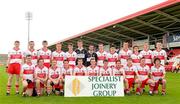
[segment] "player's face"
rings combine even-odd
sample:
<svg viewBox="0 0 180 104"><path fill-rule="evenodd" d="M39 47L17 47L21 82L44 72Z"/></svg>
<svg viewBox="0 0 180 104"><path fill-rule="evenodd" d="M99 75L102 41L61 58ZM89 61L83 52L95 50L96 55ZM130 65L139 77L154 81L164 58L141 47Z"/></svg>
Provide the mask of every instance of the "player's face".
<svg viewBox="0 0 180 104"><path fill-rule="evenodd" d="M83 61L82 60L78 60L78 65L82 65L83 63Z"/></svg>
<svg viewBox="0 0 180 104"><path fill-rule="evenodd" d="M64 63L64 67L69 67L69 62L68 61L64 61L63 65Z"/></svg>
<svg viewBox="0 0 180 104"><path fill-rule="evenodd" d="M93 51L94 50L94 46L90 45L89 48L90 51Z"/></svg>
<svg viewBox="0 0 180 104"><path fill-rule="evenodd" d="M44 64L44 60L39 60L39 61L38 65L41 66L45 65Z"/></svg>
<svg viewBox="0 0 180 104"><path fill-rule="evenodd" d="M123 47L124 49L128 49L128 43L123 43Z"/></svg>
<svg viewBox="0 0 180 104"><path fill-rule="evenodd" d="M116 67L121 67L121 63L120 62L116 62Z"/></svg>
<svg viewBox="0 0 180 104"><path fill-rule="evenodd" d="M162 44L160 43L156 43L156 47L159 49L163 48L162 47Z"/></svg>
<svg viewBox="0 0 180 104"><path fill-rule="evenodd" d="M95 66L96 65L96 61L95 60L91 60L90 64L91 62L91 65Z"/></svg>
<svg viewBox="0 0 180 104"><path fill-rule="evenodd" d="M82 46L83 48L83 42L77 42L77 46L81 48Z"/></svg>
<svg viewBox="0 0 180 104"><path fill-rule="evenodd" d="M56 66L57 65L57 61L55 60L52 61L52 66Z"/></svg>
<svg viewBox="0 0 180 104"><path fill-rule="evenodd" d="M29 45L30 48L34 48L34 42L30 42Z"/></svg>
<svg viewBox="0 0 180 104"><path fill-rule="evenodd" d="M104 62L104 66L108 66L108 62Z"/></svg>
<svg viewBox="0 0 180 104"><path fill-rule="evenodd" d="M138 47L134 47L133 51L136 52L138 52L139 48L138 50Z"/></svg>
<svg viewBox="0 0 180 104"><path fill-rule="evenodd" d="M56 48L57 50L61 50L62 46L62 44L56 44Z"/></svg>
<svg viewBox="0 0 180 104"><path fill-rule="evenodd" d="M111 53L115 53L115 47L111 47L110 50Z"/></svg>
<svg viewBox="0 0 180 104"><path fill-rule="evenodd" d="M99 50L104 50L104 47L101 43L99 46Z"/></svg>
<svg viewBox="0 0 180 104"><path fill-rule="evenodd" d="M140 62L140 64L145 65L145 59L141 59Z"/></svg>
<svg viewBox="0 0 180 104"><path fill-rule="evenodd" d="M148 43L145 43L144 45L144 49L147 50L149 47Z"/></svg>
<svg viewBox="0 0 180 104"><path fill-rule="evenodd" d="M14 45L16 48L19 48L20 44L21 43L15 42Z"/></svg>
<svg viewBox="0 0 180 104"><path fill-rule="evenodd" d="M31 63L32 58L30 57L26 57L26 61L27 63Z"/></svg>
<svg viewBox="0 0 180 104"><path fill-rule="evenodd" d="M48 47L48 43L45 42L41 45L43 45L43 47Z"/></svg>
<svg viewBox="0 0 180 104"><path fill-rule="evenodd" d="M73 50L73 46L72 45L68 45L68 49L71 50Z"/></svg>
<svg viewBox="0 0 180 104"><path fill-rule="evenodd" d="M160 65L160 61L158 60L156 60L155 63L156 65Z"/></svg>
<svg viewBox="0 0 180 104"><path fill-rule="evenodd" d="M132 65L132 60L127 60L127 64L130 65Z"/></svg>

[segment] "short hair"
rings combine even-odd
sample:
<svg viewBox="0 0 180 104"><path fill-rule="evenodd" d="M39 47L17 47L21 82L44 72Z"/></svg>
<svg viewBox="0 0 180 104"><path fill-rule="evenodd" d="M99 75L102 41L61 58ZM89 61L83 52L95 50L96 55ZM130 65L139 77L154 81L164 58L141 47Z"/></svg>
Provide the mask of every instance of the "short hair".
<svg viewBox="0 0 180 104"><path fill-rule="evenodd" d="M66 59L62 62L64 63L65 62L70 62Z"/></svg>
<svg viewBox="0 0 180 104"><path fill-rule="evenodd" d="M140 60L145 59L145 57L141 57L143 58L140 58Z"/></svg>
<svg viewBox="0 0 180 104"><path fill-rule="evenodd" d="M163 44L162 43L161 41L157 41L156 44L159 43Z"/></svg>
<svg viewBox="0 0 180 104"><path fill-rule="evenodd" d="M115 45L114 44L110 44L110 48L114 47L115 49Z"/></svg>
<svg viewBox="0 0 180 104"><path fill-rule="evenodd" d="M60 45L58 44L62 45L62 42L58 42L58 43L55 44L58 45Z"/></svg>
<svg viewBox="0 0 180 104"><path fill-rule="evenodd" d="M89 48L91 46L95 46L93 44L89 44Z"/></svg>
<svg viewBox="0 0 180 104"><path fill-rule="evenodd" d="M39 58L37 61L38 64L41 60L45 61L44 60L43 58Z"/></svg>
<svg viewBox="0 0 180 104"><path fill-rule="evenodd" d="M129 57L127 60L127 61L131 60L132 62L132 58Z"/></svg>
<svg viewBox="0 0 180 104"><path fill-rule="evenodd" d="M26 54L26 59L28 57L32 57L32 55L28 54L27 56Z"/></svg>
<svg viewBox="0 0 180 104"><path fill-rule="evenodd" d="M77 58L77 62L81 60L83 61L83 59L81 58Z"/></svg>
<svg viewBox="0 0 180 104"><path fill-rule="evenodd" d="M13 43L19 43L21 42L17 40Z"/></svg>
<svg viewBox="0 0 180 104"><path fill-rule="evenodd" d="M68 45L73 46L73 44L72 43L68 43Z"/></svg>
<svg viewBox="0 0 180 104"><path fill-rule="evenodd" d="M77 42L83 42L80 38Z"/></svg>
<svg viewBox="0 0 180 104"><path fill-rule="evenodd" d="M90 60L90 63L93 59L94 60L96 61L96 60L93 56Z"/></svg>
<svg viewBox="0 0 180 104"><path fill-rule="evenodd" d="M102 63L107 62L109 61L106 59L102 61L104 62Z"/></svg>
<svg viewBox="0 0 180 104"><path fill-rule="evenodd" d="M160 61L160 62L162 61L158 58L155 58L154 61L154 65L156 61Z"/></svg>
<svg viewBox="0 0 180 104"><path fill-rule="evenodd" d="M137 47L138 48L140 48L136 45L132 47L134 48L133 49Z"/></svg>
<svg viewBox="0 0 180 104"><path fill-rule="evenodd" d="M29 41L29 43L33 42L34 44L34 41Z"/></svg>
<svg viewBox="0 0 180 104"><path fill-rule="evenodd" d="M47 40L43 40L42 43L48 43Z"/></svg>
<svg viewBox="0 0 180 104"><path fill-rule="evenodd" d="M126 43L130 43L128 41L124 41L123 44Z"/></svg>
<svg viewBox="0 0 180 104"><path fill-rule="evenodd" d="M116 63L119 62L121 63L121 60L116 60Z"/></svg>
<svg viewBox="0 0 180 104"><path fill-rule="evenodd" d="M104 47L104 44L102 43L97 44L99 45L103 45Z"/></svg>

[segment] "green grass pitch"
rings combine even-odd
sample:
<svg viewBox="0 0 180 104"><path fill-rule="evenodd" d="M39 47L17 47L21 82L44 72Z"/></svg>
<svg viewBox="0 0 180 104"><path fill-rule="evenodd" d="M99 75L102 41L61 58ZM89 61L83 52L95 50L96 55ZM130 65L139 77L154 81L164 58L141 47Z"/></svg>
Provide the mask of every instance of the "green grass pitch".
<svg viewBox="0 0 180 104"><path fill-rule="evenodd" d="M134 104L180 104L180 74L168 73L166 74L167 84L167 95L163 96L159 95L150 96L146 93L141 96L131 95L132 96L118 97L87 97L71 98L67 98L60 96L53 96L55 95L48 97L49 96L35 97L21 97L21 95L16 96L15 94L14 87L12 87L11 93L10 97L5 95L6 91L7 75L7 73L5 73L5 69L4 67L0 67L0 104L129 104L133 103Z"/></svg>

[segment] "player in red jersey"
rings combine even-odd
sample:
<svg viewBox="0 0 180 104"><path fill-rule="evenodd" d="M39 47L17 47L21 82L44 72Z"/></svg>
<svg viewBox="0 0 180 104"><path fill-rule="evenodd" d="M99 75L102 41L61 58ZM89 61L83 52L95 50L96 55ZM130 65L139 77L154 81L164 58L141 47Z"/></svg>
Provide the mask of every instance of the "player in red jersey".
<svg viewBox="0 0 180 104"><path fill-rule="evenodd" d="M154 80L155 81L154 94L157 94L158 93L158 89L159 85L162 85L162 95L165 95L166 93L166 85L165 72L166 74L164 66L161 65L161 60L159 58L155 58L154 61L154 66L152 66L151 71L151 76L152 80Z"/></svg>
<svg viewBox="0 0 180 104"><path fill-rule="evenodd" d="M98 43L98 49L100 49L96 52L97 56L97 64L100 68L101 67L103 66L103 62L106 58L107 53L108 52L104 51L104 46L101 42L99 45Z"/></svg>
<svg viewBox="0 0 180 104"><path fill-rule="evenodd" d="M90 61L90 66L87 67L87 75L90 76L98 76L99 74L99 68L96 63L96 59L95 58L91 58Z"/></svg>
<svg viewBox="0 0 180 104"><path fill-rule="evenodd" d="M104 60L103 63L104 66L102 67L100 67L100 76L112 76L113 75L112 70L112 68L108 66L108 60Z"/></svg>
<svg viewBox="0 0 180 104"><path fill-rule="evenodd" d="M151 69L152 64L153 66L152 61L152 56L153 58L152 53L152 52L153 51L149 50L149 44L147 42L145 43L144 44L143 50L139 53L145 58L145 62L147 66L148 65Z"/></svg>
<svg viewBox="0 0 180 104"><path fill-rule="evenodd" d="M128 58L127 60L127 64L128 65L124 66L125 76L125 82L127 82L127 86L129 87L125 88L125 93L129 95L130 94L130 90L133 85L134 84L132 83L137 84L136 93L138 95L140 95L140 83L141 83L139 79L136 78L136 73L137 67L135 66L133 66L132 62L132 58Z"/></svg>
<svg viewBox="0 0 180 104"><path fill-rule="evenodd" d="M140 58L142 58L142 56L139 52L139 47L138 46L134 46L133 49L133 54L131 56L133 64L133 65L138 66L140 63Z"/></svg>
<svg viewBox="0 0 180 104"><path fill-rule="evenodd" d="M35 76L35 80L36 86L37 95L39 96L43 94L44 88L45 87L47 86L48 73L48 69L45 65L44 67L44 61L41 57L39 60L38 58L37 64L38 64L36 68L35 69L35 74L34 72Z"/></svg>
<svg viewBox="0 0 180 104"><path fill-rule="evenodd" d="M57 61L57 65L60 69L61 68L63 67L63 62L65 59L65 51L64 53L61 49L62 47L62 43L57 43L56 46L56 52L55 50L52 54L52 59Z"/></svg>
<svg viewBox="0 0 180 104"><path fill-rule="evenodd" d="M52 92L52 89L54 89L56 95L59 95L60 93L60 75L61 71L59 67L57 66L57 62L55 59L51 61L51 67L49 69L49 75L47 83L47 93L48 97Z"/></svg>
<svg viewBox="0 0 180 104"><path fill-rule="evenodd" d="M121 60L121 64L124 65L128 64L127 63L127 59L130 58L130 57L132 53L133 52L129 49L129 45L128 42L123 42L123 46L121 50L119 52L119 59Z"/></svg>
<svg viewBox="0 0 180 104"><path fill-rule="evenodd" d="M158 58L161 60L161 64L164 65L165 65L165 64L167 61L167 55L166 51L162 49L162 43L161 42L157 42L156 45L156 50L153 51L153 59Z"/></svg>
<svg viewBox="0 0 180 104"><path fill-rule="evenodd" d="M137 66L137 72L136 73L138 78L141 82L141 93L143 93L143 88L144 90L145 85L149 85L149 94L152 95L153 93L153 89L155 85L155 82L151 79L149 77L150 73L150 69L148 65L146 65L144 56L143 58L140 59L140 65Z"/></svg>
<svg viewBox="0 0 180 104"><path fill-rule="evenodd" d="M79 58L77 60L77 64L74 69L74 75L77 76L83 76L87 75L87 70L85 66L83 64L83 59Z"/></svg>
<svg viewBox="0 0 180 104"><path fill-rule="evenodd" d="M38 57L44 59L44 67L45 65L48 69L50 67L51 53L51 52L48 48L48 42L45 40L42 42L43 48L38 51Z"/></svg>
<svg viewBox="0 0 180 104"><path fill-rule="evenodd" d="M22 74L22 78L23 92L23 96L29 95L27 96L32 96L34 85L34 74L35 66L36 65L32 64L32 56L30 55L26 55L25 62L26 63L22 65L22 71L21 69Z"/></svg>
<svg viewBox="0 0 180 104"><path fill-rule="evenodd" d="M108 66L111 67L115 67L116 63L116 62L118 59L118 54L117 54L115 49L116 49L114 45L111 45L110 47L110 51L111 52L107 53L106 58L108 61Z"/></svg>
<svg viewBox="0 0 180 104"><path fill-rule="evenodd" d="M7 96L10 95L10 91L12 83L13 77L15 74L16 78L15 86L16 90L16 94L19 94L19 79L20 75L21 65L23 62L23 52L20 50L19 45L20 47L20 43L19 41L15 41L14 44L14 48L8 52L8 55L7 66L6 66L8 74L7 90L6 94Z"/></svg>
<svg viewBox="0 0 180 104"><path fill-rule="evenodd" d="M76 64L77 54L74 50L73 52L73 45L74 44L70 43L68 45L68 51L66 53L66 59L68 60L70 67L74 68Z"/></svg>
<svg viewBox="0 0 180 104"><path fill-rule="evenodd" d="M26 55L31 55L32 59L32 63L33 65L37 65L38 53L38 51L34 49L34 44L35 46L34 41L30 41L28 44L28 50L24 52L24 57L26 57Z"/></svg>

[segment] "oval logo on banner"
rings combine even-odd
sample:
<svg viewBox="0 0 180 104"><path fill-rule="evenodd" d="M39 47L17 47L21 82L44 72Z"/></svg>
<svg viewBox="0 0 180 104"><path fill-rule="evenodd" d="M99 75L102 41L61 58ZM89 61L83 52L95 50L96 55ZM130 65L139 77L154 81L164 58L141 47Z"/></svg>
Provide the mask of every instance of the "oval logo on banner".
<svg viewBox="0 0 180 104"><path fill-rule="evenodd" d="M76 77L72 82L72 92L75 96L79 94L80 92L80 82Z"/></svg>

